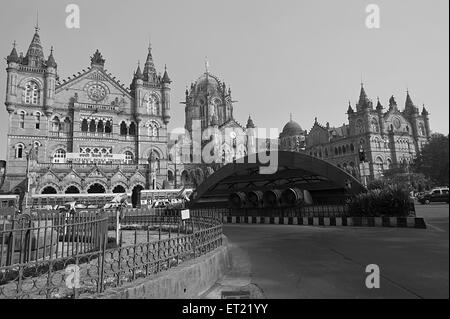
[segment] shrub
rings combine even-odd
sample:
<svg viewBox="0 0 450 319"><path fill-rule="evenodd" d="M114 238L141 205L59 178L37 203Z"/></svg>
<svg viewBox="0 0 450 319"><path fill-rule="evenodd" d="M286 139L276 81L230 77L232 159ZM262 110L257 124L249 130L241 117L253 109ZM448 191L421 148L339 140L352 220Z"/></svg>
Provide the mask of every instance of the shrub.
<svg viewBox="0 0 450 319"><path fill-rule="evenodd" d="M361 193L352 199L349 204L349 211L351 216L360 217L381 217L385 216L396 217L407 217L410 212L410 200L408 191L404 188L397 185L387 186L381 189L378 188L370 190L366 193Z"/></svg>

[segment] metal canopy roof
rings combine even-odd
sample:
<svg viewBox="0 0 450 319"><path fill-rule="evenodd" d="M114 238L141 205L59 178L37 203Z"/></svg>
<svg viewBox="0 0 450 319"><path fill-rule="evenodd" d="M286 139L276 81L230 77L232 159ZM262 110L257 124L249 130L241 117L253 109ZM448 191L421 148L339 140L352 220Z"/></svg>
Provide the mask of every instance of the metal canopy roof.
<svg viewBox="0 0 450 319"><path fill-rule="evenodd" d="M295 187L306 190L313 191L319 191L342 193L354 195L365 191L365 187L354 177L343 170L325 161L305 154L293 152L278 151L276 155L278 155L278 170L273 174L261 174L259 170L261 166L267 166L256 161L256 163L248 163L248 157L246 157L238 163L234 162L226 165L213 174L196 189L191 196L191 205L200 204L204 202L218 201L219 202L227 201L230 194L235 192L264 191L276 189L283 189ZM257 158L260 158L258 153Z"/></svg>

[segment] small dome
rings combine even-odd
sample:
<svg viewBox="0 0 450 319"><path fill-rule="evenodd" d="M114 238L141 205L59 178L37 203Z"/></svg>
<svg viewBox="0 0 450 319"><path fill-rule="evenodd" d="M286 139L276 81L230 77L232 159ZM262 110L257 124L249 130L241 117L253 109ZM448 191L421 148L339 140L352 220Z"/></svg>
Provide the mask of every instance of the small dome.
<svg viewBox="0 0 450 319"><path fill-rule="evenodd" d="M284 127L282 132L281 135L284 136L292 136L303 135L304 133L300 125L296 122L292 120L290 120Z"/></svg>

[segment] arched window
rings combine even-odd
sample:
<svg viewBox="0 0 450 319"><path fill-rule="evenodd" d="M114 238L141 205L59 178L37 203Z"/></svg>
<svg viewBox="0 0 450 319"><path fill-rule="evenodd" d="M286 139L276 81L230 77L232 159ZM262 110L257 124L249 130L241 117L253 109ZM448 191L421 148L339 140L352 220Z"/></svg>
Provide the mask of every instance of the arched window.
<svg viewBox="0 0 450 319"><path fill-rule="evenodd" d="M83 132L87 132L88 130L88 123L87 119L83 119L81 125L81 131Z"/></svg>
<svg viewBox="0 0 450 319"><path fill-rule="evenodd" d="M383 160L382 158L378 156L375 160L374 168L375 172L375 176L378 177L382 176L383 170Z"/></svg>
<svg viewBox="0 0 450 319"><path fill-rule="evenodd" d="M425 136L426 135L425 133L425 129L423 123L420 123L419 126L419 133L421 136Z"/></svg>
<svg viewBox="0 0 450 319"><path fill-rule="evenodd" d="M113 193L126 193L126 192L125 188L121 185L118 185L113 188Z"/></svg>
<svg viewBox="0 0 450 319"><path fill-rule="evenodd" d="M24 145L22 144L17 144L15 147L15 158L18 159L22 159L24 154L23 155L24 151Z"/></svg>
<svg viewBox="0 0 450 319"><path fill-rule="evenodd" d="M66 117L64 120L64 132L69 133L71 132L71 121L69 117Z"/></svg>
<svg viewBox="0 0 450 319"><path fill-rule="evenodd" d="M95 120L93 118L90 122L89 127L89 132L94 133L95 133L97 129Z"/></svg>
<svg viewBox="0 0 450 319"><path fill-rule="evenodd" d="M61 124L59 119L58 116L55 116L52 121L52 131L57 132L61 131L60 130L60 128Z"/></svg>
<svg viewBox="0 0 450 319"><path fill-rule="evenodd" d="M37 112L35 115L35 129L39 130L40 129L41 113Z"/></svg>
<svg viewBox="0 0 450 319"><path fill-rule="evenodd" d="M80 192L80 190L75 186L70 186L65 190L65 194L79 194Z"/></svg>
<svg viewBox="0 0 450 319"><path fill-rule="evenodd" d="M136 135L136 124L133 122L131 122L129 129L129 135L134 136Z"/></svg>
<svg viewBox="0 0 450 319"><path fill-rule="evenodd" d="M24 111L20 111L19 116L19 125L22 130L24 127L25 121L25 117L26 113Z"/></svg>
<svg viewBox="0 0 450 319"><path fill-rule="evenodd" d="M335 155L338 155L338 149L339 148L335 147Z"/></svg>
<svg viewBox="0 0 450 319"><path fill-rule="evenodd" d="M57 194L57 190L53 187L52 186L48 186L46 187L42 190L41 194Z"/></svg>
<svg viewBox="0 0 450 319"><path fill-rule="evenodd" d="M158 137L159 135L159 126L156 122L152 121L151 122L147 122L146 127L147 125L148 131L148 136L151 137Z"/></svg>
<svg viewBox="0 0 450 319"><path fill-rule="evenodd" d="M359 134L364 133L365 129L364 131L364 124L362 120L360 118L356 123L356 134Z"/></svg>
<svg viewBox="0 0 450 319"><path fill-rule="evenodd" d="M149 115L155 115L155 116L159 115L159 102L157 97L152 95L148 95L145 99L145 104L147 111Z"/></svg>
<svg viewBox="0 0 450 319"><path fill-rule="evenodd" d="M102 120L100 120L97 125L97 132L102 133L104 132L104 124Z"/></svg>
<svg viewBox="0 0 450 319"><path fill-rule="evenodd" d="M353 153L355 150L355 148L353 144L350 144L350 151Z"/></svg>
<svg viewBox="0 0 450 319"><path fill-rule="evenodd" d="M125 163L128 164L133 164L134 158L134 156L132 152L128 151L126 151L125 154Z"/></svg>
<svg viewBox="0 0 450 319"><path fill-rule="evenodd" d="M53 158L53 163L64 163L66 159L66 151L63 149L59 149L55 151Z"/></svg>
<svg viewBox="0 0 450 319"><path fill-rule="evenodd" d="M128 129L126 124L123 120L120 125L120 135L124 136L128 134Z"/></svg>
<svg viewBox="0 0 450 319"><path fill-rule="evenodd" d="M371 121L371 125L372 131L378 133L379 131L379 127L378 122L374 117Z"/></svg>
<svg viewBox="0 0 450 319"><path fill-rule="evenodd" d="M110 120L106 121L105 128L105 133L110 134L112 131L112 125L110 121L108 121Z"/></svg>
<svg viewBox="0 0 450 319"><path fill-rule="evenodd" d="M35 105L39 104L40 100L40 92L39 87L37 83L33 81L30 81L26 83L24 91L24 102L27 104L31 104Z"/></svg>
<svg viewBox="0 0 450 319"><path fill-rule="evenodd" d="M168 176L168 181L170 182L174 181L174 173L172 171L168 170L167 172Z"/></svg>
<svg viewBox="0 0 450 319"><path fill-rule="evenodd" d="M325 157L328 157L328 150L329 149L325 148Z"/></svg>

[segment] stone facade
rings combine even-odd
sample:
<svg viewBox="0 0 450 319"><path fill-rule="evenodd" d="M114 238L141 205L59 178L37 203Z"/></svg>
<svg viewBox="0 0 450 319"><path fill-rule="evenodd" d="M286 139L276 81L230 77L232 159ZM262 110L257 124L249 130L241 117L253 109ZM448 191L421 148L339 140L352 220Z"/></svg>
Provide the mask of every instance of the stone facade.
<svg viewBox="0 0 450 319"><path fill-rule="evenodd" d="M7 171L3 190L24 193L28 190L32 193L99 192L131 192L136 188L162 188L167 176L168 146L167 128L170 118L170 79L166 70L162 76L156 72L150 47L143 71L139 65L135 72L130 86L126 87L105 70L105 61L98 49L91 58L91 66L60 82L58 75L58 66L51 51L46 60L37 27L26 56L17 53L15 46L7 58L7 90L5 103L9 118L9 126L7 138ZM70 153L80 153L93 158L104 158L95 162L75 162L67 158ZM120 162L109 159L116 154L120 154ZM31 181L27 184L27 170Z"/></svg>
<svg viewBox="0 0 450 319"><path fill-rule="evenodd" d="M428 113L424 106L421 113L418 107L413 103L408 91L403 111L399 109L394 97L390 98L387 111L378 99L375 109L371 100L367 97L364 87L361 86L360 96L355 111L350 104L348 110L348 123L338 127L330 127L329 123L322 125L318 123L317 118L306 138L306 154L329 161L357 177L361 177L359 154L360 150L364 151L366 161L369 165L369 179L375 179L381 177L384 170L401 165L408 165L431 136Z"/></svg>
<svg viewBox="0 0 450 319"><path fill-rule="evenodd" d="M224 162L230 162L235 159L256 151L256 141L255 132L256 128L250 116L245 127L235 120L233 114L233 102L230 89L214 75L207 70L195 82L190 84L190 89L186 89L185 96L185 133L181 134L176 142L176 147L171 147L171 161L169 165L169 175L177 178L177 185L197 186L203 180L223 165ZM199 144L201 151L210 140L205 139L198 141L209 128L217 128L223 142L219 151L221 155L220 163L206 163L203 157L198 157L194 151L195 143Z"/></svg>

